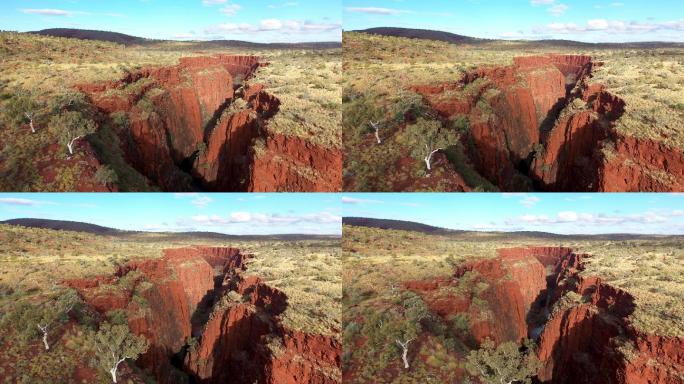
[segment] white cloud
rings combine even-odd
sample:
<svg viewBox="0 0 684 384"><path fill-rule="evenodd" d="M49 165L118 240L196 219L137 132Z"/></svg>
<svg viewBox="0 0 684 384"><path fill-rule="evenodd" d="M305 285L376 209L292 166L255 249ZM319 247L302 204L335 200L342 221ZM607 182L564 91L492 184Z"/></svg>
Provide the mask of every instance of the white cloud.
<svg viewBox="0 0 684 384"><path fill-rule="evenodd" d="M587 27L593 30L597 30L608 29L609 25L608 21L604 19L592 19L587 22Z"/></svg>
<svg viewBox="0 0 684 384"><path fill-rule="evenodd" d="M552 4L556 1L554 0L532 0L529 2L533 5L547 5Z"/></svg>
<svg viewBox="0 0 684 384"><path fill-rule="evenodd" d="M684 31L684 19L677 21L669 21L657 23L644 23L636 21L608 20L606 19L591 19L584 25L579 25L572 23L550 23L543 27L538 27L532 30L535 34L558 33L564 34L571 33L603 32L608 33L640 33L658 31Z"/></svg>
<svg viewBox="0 0 684 384"><path fill-rule="evenodd" d="M220 12L226 15L231 16L235 15L241 8L241 6L237 4L228 4L226 5L220 9Z"/></svg>
<svg viewBox="0 0 684 384"><path fill-rule="evenodd" d="M229 0L202 0L203 5L207 6L224 4Z"/></svg>
<svg viewBox="0 0 684 384"><path fill-rule="evenodd" d="M569 8L567 5L563 4L557 4L550 7L549 10L550 13L555 16L560 16L565 13L568 9Z"/></svg>
<svg viewBox="0 0 684 384"><path fill-rule="evenodd" d="M205 35L213 36L225 34L236 34L266 32L280 32L285 34L292 33L312 33L341 30L342 26L341 23L317 23L309 21L289 20L284 21L277 19L264 19L257 25L246 23L226 23L209 26L204 31Z"/></svg>
<svg viewBox="0 0 684 384"><path fill-rule="evenodd" d="M72 12L64 10L58 9L21 9L21 12L28 14L34 14L52 16L68 16L72 15Z"/></svg>
<svg viewBox="0 0 684 384"><path fill-rule="evenodd" d="M388 8L374 7L346 7L347 12L364 13L383 15L394 15L404 13L404 11L397 9Z"/></svg>
<svg viewBox="0 0 684 384"><path fill-rule="evenodd" d="M344 195L341 199L342 204L381 204L384 202L379 200L363 199L345 196Z"/></svg>
<svg viewBox="0 0 684 384"><path fill-rule="evenodd" d="M542 200L538 197L536 196L526 196L519 202L523 205L528 208L530 208L537 204L537 203Z"/></svg>
<svg viewBox="0 0 684 384"><path fill-rule="evenodd" d="M285 3L278 5L273 5L275 4L269 5L268 4L268 8L275 9L290 7L294 7L299 5L299 3L297 2L285 2Z"/></svg>
<svg viewBox="0 0 684 384"><path fill-rule="evenodd" d="M572 211L564 211L557 213L556 217L550 217L546 215L525 214L515 218L505 220L505 225L518 225L521 221L529 225L542 226L561 224L574 223L578 225L616 225L639 224L651 224L664 223L669 221L668 216L652 212L648 212L640 214L627 215L579 213Z"/></svg>
<svg viewBox="0 0 684 384"><path fill-rule="evenodd" d="M267 31L278 30L282 28L284 23L277 19L265 19L260 22L261 30ZM296 22L291 22L290 26L294 26L294 23L299 23L295 21Z"/></svg>
<svg viewBox="0 0 684 384"><path fill-rule="evenodd" d="M575 221L578 219L578 215L576 212L572 211L562 211L564 212L559 212L558 215L559 220L566 221Z"/></svg>
<svg viewBox="0 0 684 384"><path fill-rule="evenodd" d="M326 211L313 214L304 214L300 215L294 214L289 214L285 215L279 214L270 214L246 212L231 212L228 216L212 215L196 215L191 217L190 221L194 224L214 226L223 226L235 224L266 225L283 225L306 224L341 224L342 217ZM179 224L185 224L182 220Z"/></svg>
<svg viewBox="0 0 684 384"><path fill-rule="evenodd" d="M41 204L41 202L33 200L21 198L0 198L0 204L14 205L25 206L33 206Z"/></svg>
<svg viewBox="0 0 684 384"><path fill-rule="evenodd" d="M199 208L204 208L214 200L210 197L206 195L199 195L191 201L192 202L190 203Z"/></svg>
<svg viewBox="0 0 684 384"><path fill-rule="evenodd" d="M195 193L174 193L174 197L178 199L191 199L191 204L199 208L203 208L207 207L210 203L214 201L211 197L205 194Z"/></svg>

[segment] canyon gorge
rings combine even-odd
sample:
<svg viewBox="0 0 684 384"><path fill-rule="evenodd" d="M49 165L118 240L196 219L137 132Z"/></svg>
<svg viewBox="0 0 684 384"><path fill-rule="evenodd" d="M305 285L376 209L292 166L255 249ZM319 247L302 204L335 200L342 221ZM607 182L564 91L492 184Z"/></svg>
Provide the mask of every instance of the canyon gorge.
<svg viewBox="0 0 684 384"><path fill-rule="evenodd" d="M623 135L616 127L616 123L629 108L623 100L607 91L603 85L592 82L592 73L603 64L593 60L591 56L549 54L513 58L513 65L497 67L482 67L465 73L461 81L434 85L419 85L412 87L439 116L445 124L450 120L465 117L469 122L469 129L462 133L460 140L467 158L477 172L503 191L668 191L684 189L684 158L681 149L667 146L657 141ZM463 185L459 189L469 190L469 186Z"/></svg>
<svg viewBox="0 0 684 384"><path fill-rule="evenodd" d="M258 277L245 275L249 256L234 248L190 247L165 250L162 258L140 261L132 261L120 267L113 275L65 281L64 284L77 290L88 305L103 316L117 310L125 312L129 327L134 334L145 336L151 347L134 364L161 383L279 383L291 384L298 383L331 384L341 382L340 364L341 342L338 336L312 333L287 328L280 322L279 315L288 308L288 297L281 291L271 287Z"/></svg>
<svg viewBox="0 0 684 384"><path fill-rule="evenodd" d="M629 318L636 308L635 299L629 293L605 283L599 277L582 274L589 256L564 247L529 247L500 249L496 258L475 261L458 266L452 276L426 281L406 281L404 286L422 297L433 314L445 320L458 313L468 313L470 339L465 342L477 345L488 337L498 343L509 341L519 342L527 338L536 341L536 353L542 365L537 375L538 383L630 383L647 384L684 383L684 342L682 338L657 335L631 326ZM445 291L453 292L461 283L481 287L477 291L460 287L462 294L444 295Z"/></svg>
<svg viewBox="0 0 684 384"><path fill-rule="evenodd" d="M178 65L165 67L146 67L129 72L119 80L77 85L76 89L86 94L99 112L99 125L112 127L119 141L118 148L105 148L109 152L120 152L128 165L147 179L151 185L165 191L336 191L340 189L342 156L340 149L319 146L304 138L269 132L267 123L279 112L280 100L266 90L263 84L252 84L249 80L260 67L268 65L255 56L222 55L180 58Z"/></svg>

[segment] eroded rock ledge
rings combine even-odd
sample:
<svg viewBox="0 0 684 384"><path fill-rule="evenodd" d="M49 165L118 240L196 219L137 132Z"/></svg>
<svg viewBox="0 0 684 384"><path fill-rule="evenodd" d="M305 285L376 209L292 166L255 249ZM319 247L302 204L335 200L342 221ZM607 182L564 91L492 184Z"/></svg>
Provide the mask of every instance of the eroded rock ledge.
<svg viewBox="0 0 684 384"><path fill-rule="evenodd" d="M593 61L589 55L550 55L518 57L511 66L481 68L465 74L462 81L431 86L417 86L413 87L444 120L465 115L470 122L470 130L461 138L468 157L478 172L504 191L534 190L555 191L661 191L684 190L684 157L680 149L667 147L659 142L623 136L615 130L615 123L625 111L626 106L623 100L609 93L599 84L590 84L593 69L603 64Z"/></svg>
<svg viewBox="0 0 684 384"><path fill-rule="evenodd" d="M588 255L575 253L572 249L560 247L502 248L496 258L472 262L458 267L452 277L430 281L411 281L405 283L405 287L421 295L432 312L446 319L458 313L468 313L473 347L488 337L497 342L514 341L530 338L538 341L537 353L543 365L537 376L541 382L568 384L573 383L684 383L681 373L684 369L684 339L648 334L631 326L629 318L636 305L631 294L602 282L600 278L581 275ZM458 286L464 280L477 289L471 290ZM444 295L442 287L451 292L464 292L460 295Z"/></svg>
<svg viewBox="0 0 684 384"><path fill-rule="evenodd" d="M102 123L117 127L117 133L126 161L155 185L166 191L197 189L212 191L338 191L341 184L341 154L339 150L320 147L298 137L288 137L267 131L268 121L279 112L280 100L265 91L263 85L249 83L249 79L260 66L268 65L255 56L239 56L218 55L209 57L183 57L175 67L145 68L130 73L118 81L78 85L78 89L87 94L102 113ZM117 114L126 116L129 125L123 127L111 120Z"/></svg>
<svg viewBox="0 0 684 384"><path fill-rule="evenodd" d="M162 258L129 263L122 267L112 276L104 276L87 280L71 280L64 283L79 291L89 305L102 314L118 309L125 311L131 331L150 340L150 349L137 360L137 365L150 373L161 383L175 383L187 380L192 383L304 383L329 384L341 382L340 362L341 348L339 338L287 329L280 323L279 316L287 306L287 296L282 292L269 286L257 277L243 277L248 256L233 248L192 247L166 250Z"/></svg>

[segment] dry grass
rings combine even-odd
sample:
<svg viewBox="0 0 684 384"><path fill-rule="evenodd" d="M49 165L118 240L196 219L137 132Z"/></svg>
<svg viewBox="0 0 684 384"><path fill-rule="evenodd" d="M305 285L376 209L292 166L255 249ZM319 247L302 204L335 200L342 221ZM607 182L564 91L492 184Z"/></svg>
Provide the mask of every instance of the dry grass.
<svg viewBox="0 0 684 384"><path fill-rule="evenodd" d="M605 65L597 69L591 81L604 84L608 91L624 99L627 105L626 112L616 123L617 130L625 135L661 141L671 146L684 148L684 49L638 49L555 47L525 42L496 42L473 45L455 45L436 41L379 36L349 32L343 35L344 100L345 116L355 116L352 124L343 123L345 149L345 175L354 176L355 184L344 187L349 190L376 191L389 190L385 180L411 177L397 170L396 162L411 151L394 139L403 126L387 122L383 127L383 151L363 144L372 141L372 133L367 126L370 119L390 120L393 108L414 95L406 90L415 85L453 83L461 80L464 73L477 67L511 65L514 57L549 53L590 55L597 61L604 61ZM491 186L479 182L480 176L475 174L465 183L479 190L490 190ZM469 164L452 160L452 164L466 168L466 173L474 173L467 169ZM482 116L486 118L487 106L478 102L478 109L482 109ZM376 116L363 114L372 108L377 109ZM352 95L363 95L363 102Z"/></svg>
<svg viewBox="0 0 684 384"><path fill-rule="evenodd" d="M384 295L392 285L403 281L448 276L453 272L453 266L470 259L495 257L499 248L526 246L568 246L579 252L591 253L583 275L601 277L604 282L625 290L634 296L637 304L635 312L628 317L636 328L650 334L684 337L684 242L683 238L660 238L619 241L604 239L515 237L504 234L472 233L443 236L428 235L412 232L383 230L345 226L343 241L343 283L345 290L352 288L372 296Z"/></svg>
<svg viewBox="0 0 684 384"><path fill-rule="evenodd" d="M266 84L266 90L279 98L281 102L280 112L268 123L269 130L282 134L303 137L314 143L328 147L342 147L340 125L341 117L341 97L342 83L341 54L338 49L328 51L293 51L289 52L281 51L266 54L264 58L272 64L259 70L252 81Z"/></svg>
<svg viewBox="0 0 684 384"><path fill-rule="evenodd" d="M626 100L626 112L617 123L617 129L626 135L660 141L679 148L684 147L684 50L669 49L644 51L630 50L604 50L590 53L597 59L604 62L604 66L596 70L593 82L604 84L608 91Z"/></svg>
<svg viewBox="0 0 684 384"><path fill-rule="evenodd" d="M136 234L117 236L103 236L74 232L43 229L30 229L14 226L0 225L0 245L3 251L0 257L0 286L10 287L15 291L39 296L65 279L92 277L113 273L118 265L134 259L147 259L160 257L163 249L196 245L235 247L256 256L248 264L248 273L260 276L269 284L284 291L288 296L288 306L282 315L284 325L299 330L332 334L340 330L341 305L340 249L338 240L312 240L291 242L279 241L237 241L163 234ZM12 306L12 302L0 302L0 307Z"/></svg>
<svg viewBox="0 0 684 384"><path fill-rule="evenodd" d="M181 57L220 54L255 55L272 64L259 69L251 82L264 82L268 91L281 100L280 112L268 123L269 130L289 136L296 136L326 147L341 147L341 140L341 88L342 80L340 49L320 50L265 50L226 48L207 48L200 43L167 42L148 45L127 47L113 43L49 37L0 31L0 111L4 109L7 100L19 90L25 90L33 93L38 104L45 104L79 84L121 79L127 73L143 68L176 65ZM37 166L43 162L54 163L46 146L57 141L54 134L46 130L52 112L42 107L36 114L37 135L28 135L28 125L15 126L6 119L0 118L0 189L11 191L74 191L84 179L82 174L86 168L78 165L84 156L79 152L71 162L56 165L57 179L52 183L44 183L45 167ZM139 182L129 188L133 190L150 189ZM144 85L142 81L131 85L135 88ZM111 92L133 92L134 88ZM135 173L131 178L140 179Z"/></svg>

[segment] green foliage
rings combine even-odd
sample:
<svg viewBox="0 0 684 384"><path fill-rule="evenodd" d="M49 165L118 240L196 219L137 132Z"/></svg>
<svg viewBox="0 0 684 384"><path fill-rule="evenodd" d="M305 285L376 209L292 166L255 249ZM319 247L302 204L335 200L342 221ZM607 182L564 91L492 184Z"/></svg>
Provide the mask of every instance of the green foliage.
<svg viewBox="0 0 684 384"><path fill-rule="evenodd" d="M104 165L98 169L95 175L95 180L100 183L106 186L112 185L118 183L118 177L116 173L112 167L108 165Z"/></svg>
<svg viewBox="0 0 684 384"><path fill-rule="evenodd" d="M22 301L17 304L14 310L5 315L0 323L0 328L7 330L12 329L16 332L16 339L23 345L34 341L42 334L38 326L39 325L46 328L49 333L68 321L68 314L77 307L82 307L82 302L78 295L75 291L68 289L60 292L42 303L34 303Z"/></svg>
<svg viewBox="0 0 684 384"><path fill-rule="evenodd" d="M86 118L84 116L81 112L71 111L66 111L52 117L50 121L50 129L59 139L60 144L67 146L71 143L73 139L91 134L95 132L97 127L94 121Z"/></svg>
<svg viewBox="0 0 684 384"><path fill-rule="evenodd" d="M58 115L64 112L79 112L83 115L89 118L93 117L95 113L95 107L88 101L87 97L84 93L71 90L61 92L50 99L48 106L51 115Z"/></svg>
<svg viewBox="0 0 684 384"><path fill-rule="evenodd" d="M421 162L433 151L437 149L444 150L458 142L458 136L454 131L442 127L441 122L434 120L428 120L420 117L415 124L408 125L403 133L402 141L411 149L411 156Z"/></svg>
<svg viewBox="0 0 684 384"><path fill-rule="evenodd" d="M88 344L95 352L95 358L98 366L108 372L112 369L116 367L120 359L135 359L147 350L149 346L149 342L143 337L132 334L127 325L113 325L109 322L105 322L100 325L98 332L91 332L88 336Z"/></svg>
<svg viewBox="0 0 684 384"><path fill-rule="evenodd" d="M480 378L483 383L490 384L512 383L515 382L529 384L533 381L530 379L534 376L540 367L540 363L536 357L532 348L532 344L528 339L522 347L518 344L514 342L506 342L496 346L492 340L486 339L482 344L480 349L473 351L468 355L466 367L469 373Z"/></svg>
<svg viewBox="0 0 684 384"><path fill-rule="evenodd" d="M428 109L424 102L422 96L413 92L405 91L398 95L398 99L390 108L390 114L392 121L398 124L414 120L425 115Z"/></svg>
<svg viewBox="0 0 684 384"><path fill-rule="evenodd" d="M381 122L384 118L383 114L381 109L376 107L377 102L376 97L370 94L364 94L345 89L343 97L343 125L345 137L350 134L356 138L359 138L371 131L370 122Z"/></svg>
<svg viewBox="0 0 684 384"><path fill-rule="evenodd" d="M382 362L387 364L399 357L399 349L395 340L405 341L416 338L423 330L422 322L431 316L429 310L421 297L411 291L404 291L394 299L392 305L386 311L368 313L361 333L368 338L367 343Z"/></svg>
<svg viewBox="0 0 684 384"><path fill-rule="evenodd" d="M447 128L455 131L461 134L468 132L470 129L470 123L466 115L459 114L449 119Z"/></svg>
<svg viewBox="0 0 684 384"><path fill-rule="evenodd" d="M110 115L111 122L116 128L126 129L129 127L130 122L128 116L125 112L115 112Z"/></svg>
<svg viewBox="0 0 684 384"><path fill-rule="evenodd" d="M6 121L11 124L20 124L29 122L27 115L35 114L42 107L30 92L23 90L17 90L14 95L6 102L4 110Z"/></svg>

